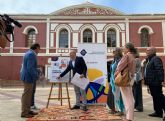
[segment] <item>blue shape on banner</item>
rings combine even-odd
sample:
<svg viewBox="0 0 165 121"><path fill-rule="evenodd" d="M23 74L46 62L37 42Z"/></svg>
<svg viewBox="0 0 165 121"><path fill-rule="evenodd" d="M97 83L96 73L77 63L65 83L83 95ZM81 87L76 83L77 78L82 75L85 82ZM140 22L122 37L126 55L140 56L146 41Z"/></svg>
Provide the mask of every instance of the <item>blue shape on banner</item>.
<svg viewBox="0 0 165 121"><path fill-rule="evenodd" d="M86 51L84 48L83 50L81 50L80 54L83 56L85 56L87 52Z"/></svg>
<svg viewBox="0 0 165 121"><path fill-rule="evenodd" d="M91 84L90 88L92 91L94 97L98 96L97 95L97 90L96 92L95 88L91 87L93 86Z"/></svg>
<svg viewBox="0 0 165 121"><path fill-rule="evenodd" d="M51 61L57 61L58 59L58 57L56 56L52 57L51 56Z"/></svg>
<svg viewBox="0 0 165 121"><path fill-rule="evenodd" d="M86 101L89 103L97 103L97 101L100 97L102 95L107 95L104 93L105 87L102 85L94 82L90 82L86 89L86 94L89 88L90 89L93 95L93 98L89 100Z"/></svg>

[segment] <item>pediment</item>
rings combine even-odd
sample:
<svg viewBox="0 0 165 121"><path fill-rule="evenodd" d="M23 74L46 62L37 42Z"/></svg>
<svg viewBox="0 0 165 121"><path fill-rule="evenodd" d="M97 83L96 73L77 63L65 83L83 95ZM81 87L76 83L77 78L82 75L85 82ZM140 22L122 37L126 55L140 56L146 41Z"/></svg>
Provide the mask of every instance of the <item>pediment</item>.
<svg viewBox="0 0 165 121"><path fill-rule="evenodd" d="M87 3L76 5L67 7L54 12L49 15L62 16L112 16L119 15L123 15L125 14L121 12L112 8L103 6L97 5L87 2Z"/></svg>

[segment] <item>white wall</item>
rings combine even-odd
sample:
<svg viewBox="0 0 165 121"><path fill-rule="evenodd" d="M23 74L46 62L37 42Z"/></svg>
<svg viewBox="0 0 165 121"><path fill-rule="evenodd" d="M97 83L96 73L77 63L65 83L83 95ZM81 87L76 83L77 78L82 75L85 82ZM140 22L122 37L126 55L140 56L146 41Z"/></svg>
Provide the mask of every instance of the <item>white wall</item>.
<svg viewBox="0 0 165 121"><path fill-rule="evenodd" d="M97 43L103 43L103 33L99 33L98 31L97 36Z"/></svg>
<svg viewBox="0 0 165 121"><path fill-rule="evenodd" d="M122 32L122 46L124 46L126 42L125 37L125 32Z"/></svg>
<svg viewBox="0 0 165 121"><path fill-rule="evenodd" d="M52 23L51 26L51 31L54 31L58 24L54 23Z"/></svg>
<svg viewBox="0 0 165 121"><path fill-rule="evenodd" d="M51 33L50 36L50 47L54 47L54 33Z"/></svg>
<svg viewBox="0 0 165 121"><path fill-rule="evenodd" d="M93 24L96 28L97 30L101 30L102 31L106 24Z"/></svg>
<svg viewBox="0 0 165 121"><path fill-rule="evenodd" d="M122 29L120 30L125 30L125 24L123 23L118 23L120 24L116 24Z"/></svg>
<svg viewBox="0 0 165 121"><path fill-rule="evenodd" d="M78 41L78 33L73 33L73 47L77 47L78 43L79 39Z"/></svg>
<svg viewBox="0 0 165 121"><path fill-rule="evenodd" d="M73 31L78 31L83 24L69 24L71 27Z"/></svg>

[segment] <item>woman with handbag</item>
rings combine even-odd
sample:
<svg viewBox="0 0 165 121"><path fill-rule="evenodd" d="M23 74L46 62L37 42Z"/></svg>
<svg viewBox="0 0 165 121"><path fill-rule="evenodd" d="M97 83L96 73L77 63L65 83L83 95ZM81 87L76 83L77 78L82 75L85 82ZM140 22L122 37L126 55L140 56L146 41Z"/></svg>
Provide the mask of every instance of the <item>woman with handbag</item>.
<svg viewBox="0 0 165 121"><path fill-rule="evenodd" d="M143 80L142 75L141 64L141 60L140 60L138 51L137 51L134 56L135 56L135 61L136 65L134 79L135 82L133 86L133 92L135 101L135 105L134 107L138 112L142 112L143 110L143 106L142 91L142 78Z"/></svg>
<svg viewBox="0 0 165 121"><path fill-rule="evenodd" d="M119 87L115 85L114 80L115 82L115 76L114 78L115 71L120 60L121 60L122 56L123 56L122 51L120 48L116 48L113 52L114 60L112 62L111 67L110 80L110 84L113 96L114 96L115 112L116 114L114 115L123 115L124 113L124 106L123 101L121 95L120 89Z"/></svg>
<svg viewBox="0 0 165 121"><path fill-rule="evenodd" d="M126 45L124 47L124 55L120 61L117 67L115 74L115 84L119 86L120 86L120 88L122 96L124 102L126 117L124 120L125 121L132 121L134 117L134 99L132 89L133 81L135 70L135 61L134 54L136 51L133 44L131 43L126 43Z"/></svg>

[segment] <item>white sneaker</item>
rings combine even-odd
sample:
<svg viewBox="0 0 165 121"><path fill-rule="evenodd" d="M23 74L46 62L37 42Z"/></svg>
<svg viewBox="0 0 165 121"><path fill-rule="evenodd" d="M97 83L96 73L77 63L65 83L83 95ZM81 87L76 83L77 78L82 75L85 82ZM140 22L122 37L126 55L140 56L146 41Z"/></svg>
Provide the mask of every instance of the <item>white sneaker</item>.
<svg viewBox="0 0 165 121"><path fill-rule="evenodd" d="M30 109L39 110L41 109L39 108L34 105L30 107L32 108Z"/></svg>

